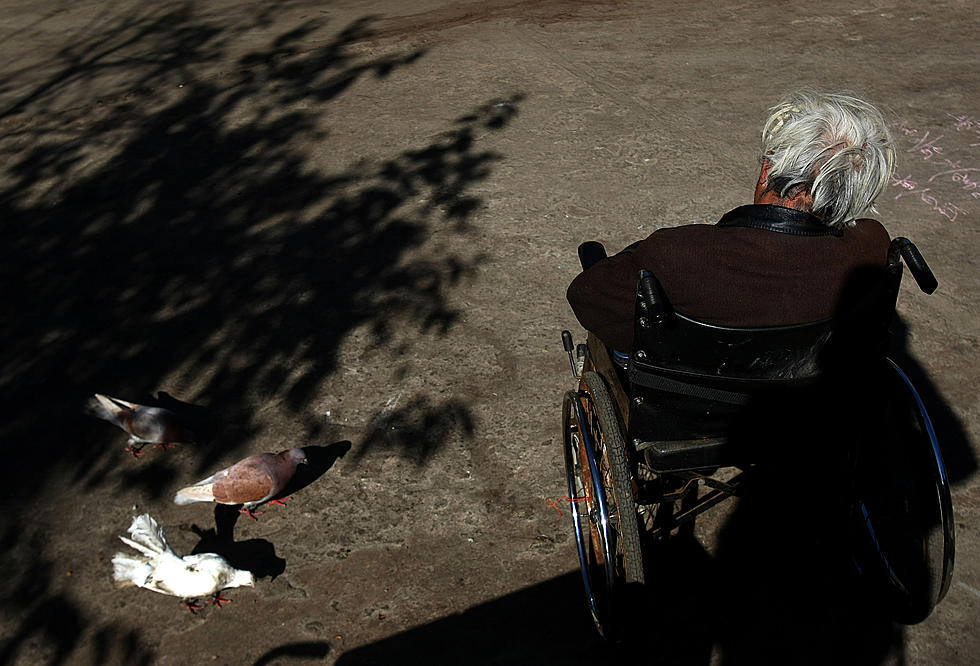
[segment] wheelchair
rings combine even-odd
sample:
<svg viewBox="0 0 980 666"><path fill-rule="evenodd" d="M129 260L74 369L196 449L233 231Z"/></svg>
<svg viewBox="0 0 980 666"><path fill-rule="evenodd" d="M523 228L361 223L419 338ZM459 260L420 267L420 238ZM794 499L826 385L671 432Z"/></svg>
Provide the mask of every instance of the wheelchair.
<svg viewBox="0 0 980 666"><path fill-rule="evenodd" d="M657 562L645 561L645 552L685 530L692 535L694 520L706 511L743 493L747 474L764 465L779 465L780 442L790 430L814 438L832 438L833 460L829 509L840 523L850 567L866 591L897 621L911 625L926 619L948 590L953 570L955 539L950 490L935 432L917 391L898 365L887 357L888 334L905 265L927 295L937 288L936 279L912 241L897 237L890 244L887 266L859 284L833 319L805 324L764 328L731 328L699 322L674 311L654 275L641 271L635 292L634 346L628 355L609 349L591 333L585 343L576 345L567 329L561 336L578 388L565 393L562 410L563 445L571 516L585 592L586 607L600 636L617 641L625 589L643 584ZM601 245L589 241L578 248L584 269L606 254Z"/></svg>

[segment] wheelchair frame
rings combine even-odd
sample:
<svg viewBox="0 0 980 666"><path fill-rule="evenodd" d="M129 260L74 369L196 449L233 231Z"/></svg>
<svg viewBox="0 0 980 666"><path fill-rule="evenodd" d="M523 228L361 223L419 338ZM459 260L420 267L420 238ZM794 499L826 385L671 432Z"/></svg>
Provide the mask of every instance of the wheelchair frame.
<svg viewBox="0 0 980 666"><path fill-rule="evenodd" d="M574 345L570 332L562 331L562 341L578 384L563 399L563 445L572 519L588 609L597 630L604 638L618 640L618 600L626 586L645 583L648 563L644 561L644 543L663 540L682 530L693 530L695 518L730 498L739 496L744 477L751 464L732 460L717 432L699 438L674 431L673 437L658 438L656 433L638 433L631 421L631 407L638 411L644 397L644 368L651 366L645 350L633 349L626 366L615 361L606 346L590 333L585 344ZM909 624L923 621L948 591L953 569L955 541L950 490L936 436L924 406L911 381L892 360L883 358L884 386L888 386L887 410L905 409L887 417L900 431L894 437L904 449L895 455L915 462L908 468L921 473L914 482L916 514L911 537L904 525L894 525L894 507L875 507L876 501L855 482L847 499L853 566L871 593L893 609L893 619ZM729 408L738 410L741 383L719 384L714 376L677 372L668 361L653 379L659 396L677 395L730 403ZM892 240L889 255L885 329L893 314L904 261L922 291L932 294L938 283L914 245L904 237ZM812 326L806 334L820 338L809 350L804 340L796 357L775 362L773 379L757 382L761 387L776 379L788 364L795 367L789 385L820 376L816 366L800 371L826 344L831 327ZM664 323L665 307L659 287L651 275L641 273L637 288L636 327L656 328ZM734 470L734 476L719 478L720 469ZM733 334L760 329L726 329ZM708 492L699 497L701 486Z"/></svg>

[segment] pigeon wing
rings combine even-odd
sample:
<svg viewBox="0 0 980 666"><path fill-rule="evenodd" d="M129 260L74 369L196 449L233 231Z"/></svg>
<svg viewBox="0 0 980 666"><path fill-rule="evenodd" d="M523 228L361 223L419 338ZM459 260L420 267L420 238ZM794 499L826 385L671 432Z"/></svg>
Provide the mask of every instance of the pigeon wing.
<svg viewBox="0 0 980 666"><path fill-rule="evenodd" d="M193 484L189 487L205 486L206 485L213 484L222 478L227 476L231 468L227 468L221 470L210 476Z"/></svg>
<svg viewBox="0 0 980 666"><path fill-rule="evenodd" d="M275 475L275 454L261 454L244 459L227 469L227 475L214 481L212 489L215 501L224 504L257 504L263 502L278 491Z"/></svg>
<svg viewBox="0 0 980 666"><path fill-rule="evenodd" d="M217 591L218 581L214 568L202 566L199 556L188 556L184 558L173 557L160 560L151 578L144 587L157 592L186 599L190 599L210 595ZM213 557L219 557L211 553Z"/></svg>
<svg viewBox="0 0 980 666"><path fill-rule="evenodd" d="M130 433L144 441L159 443L189 443L194 441L194 435L187 428L183 426L175 413L164 408L140 406L133 412L129 425Z"/></svg>
<svg viewBox="0 0 980 666"><path fill-rule="evenodd" d="M89 400L86 406L86 411L91 415L109 422L123 429L127 429L126 425L123 420L124 417L128 417L132 410L127 405L130 403L124 403L112 397L101 394L94 394Z"/></svg>

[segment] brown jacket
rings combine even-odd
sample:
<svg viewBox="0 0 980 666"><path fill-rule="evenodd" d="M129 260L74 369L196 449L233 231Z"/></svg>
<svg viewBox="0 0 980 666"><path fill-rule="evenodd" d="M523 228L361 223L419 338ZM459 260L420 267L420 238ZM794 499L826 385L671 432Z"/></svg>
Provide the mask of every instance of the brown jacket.
<svg viewBox="0 0 980 666"><path fill-rule="evenodd" d="M603 259L576 277L568 288L567 297L580 324L617 350L628 351L632 348L634 297L639 270L647 269L658 278L674 310L698 320L725 326L761 326L793 324L820 320L832 316L845 281L856 267L885 265L890 237L881 223L865 218L839 235L809 237L754 228L698 224L662 229L610 258ZM751 220L753 215L764 217L770 206L751 205L739 207L722 218ZM780 208L778 214L812 222L818 219L806 212Z"/></svg>

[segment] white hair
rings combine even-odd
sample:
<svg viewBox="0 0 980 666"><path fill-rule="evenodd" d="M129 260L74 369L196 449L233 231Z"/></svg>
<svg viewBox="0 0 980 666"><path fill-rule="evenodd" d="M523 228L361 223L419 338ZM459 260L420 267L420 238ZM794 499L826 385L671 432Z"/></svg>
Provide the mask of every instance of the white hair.
<svg viewBox="0 0 980 666"><path fill-rule="evenodd" d="M764 188L785 197L804 190L813 197L812 212L831 227L853 226L857 218L875 212L874 201L888 183L894 167L895 150L882 113L871 104L850 96L803 90L790 95L771 109L762 132L763 159L769 161L770 165Z"/></svg>

